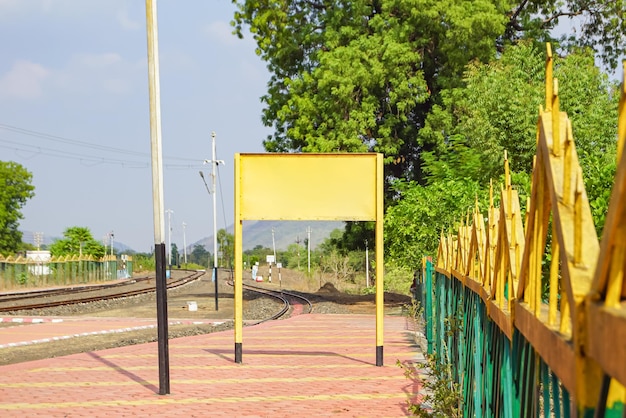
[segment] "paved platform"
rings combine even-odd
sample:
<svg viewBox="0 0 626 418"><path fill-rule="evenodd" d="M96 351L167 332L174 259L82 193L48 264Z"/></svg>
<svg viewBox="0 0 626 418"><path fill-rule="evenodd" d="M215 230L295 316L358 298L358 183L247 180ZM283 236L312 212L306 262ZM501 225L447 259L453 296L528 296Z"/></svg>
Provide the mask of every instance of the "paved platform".
<svg viewBox="0 0 626 418"><path fill-rule="evenodd" d="M133 318L110 318L58 317L45 318L31 317L0 317L0 323L7 325L16 325L12 327L0 327L0 349L7 347L13 347L43 343L51 341L66 340L83 336L111 333L121 333L134 330L157 328L157 319ZM209 324L218 325L228 321L223 320L201 321L190 319L175 319L167 322L171 325L186 324ZM32 324L32 326L19 326L24 324Z"/></svg>
<svg viewBox="0 0 626 418"><path fill-rule="evenodd" d="M419 381L405 377L404 372L396 363L413 364L423 358L414 343L412 326L405 317L385 317L384 367L375 367L375 317L368 315L326 315L312 314L243 328L243 364L234 363L234 334L232 330L204 335L169 340L170 374L170 395L159 395L158 343L143 344L4 366L0 366L0 417L108 417L131 416L186 417L308 417L312 416L381 417L409 416L407 401L418 402L421 385ZM46 324L38 324L25 327L39 327Z"/></svg>

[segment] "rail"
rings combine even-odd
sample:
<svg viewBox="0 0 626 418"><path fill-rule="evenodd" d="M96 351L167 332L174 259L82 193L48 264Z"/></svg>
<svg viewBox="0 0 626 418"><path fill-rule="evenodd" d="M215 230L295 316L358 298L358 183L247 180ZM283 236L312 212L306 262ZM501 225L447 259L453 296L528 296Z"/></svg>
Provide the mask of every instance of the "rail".
<svg viewBox="0 0 626 418"><path fill-rule="evenodd" d="M42 309L60 306L81 304L128 297L156 292L154 284L154 276L133 278L121 282L98 285L72 286L42 290L28 291L17 293L0 293L0 312L12 312ZM174 277L167 281L167 289L170 290L185 285L198 279L204 275L204 271L186 270L178 270L182 273L181 277ZM97 291L101 291L97 296L89 295ZM108 294L102 294L102 291L110 291Z"/></svg>
<svg viewBox="0 0 626 418"><path fill-rule="evenodd" d="M624 277L626 270L626 155L623 151L626 134L626 83L622 83L618 125L618 165L602 240L598 243L568 115L559 109L558 81L552 77L552 52L548 44L546 64L546 107L540 110L537 129L537 152L532 176L531 195L525 214L521 213L518 194L512 187L505 155L505 184L500 193L500 208L494 207L492 189L486 222L477 205L455 234L442 234L435 264L425 258L421 286L429 353L452 366L454 379L460 385L464 416L489 417L571 416L621 416L626 413L626 284ZM548 263L550 273L542 276L542 265Z"/></svg>
<svg viewBox="0 0 626 418"><path fill-rule="evenodd" d="M283 302L283 307L280 311L268 318L255 322L254 325L278 319L288 313L293 304L290 300L297 300L305 303L308 307L308 313L312 312L312 303L306 298L300 295L282 290L273 290L257 286L247 284L243 284L243 289L257 293L277 299Z"/></svg>

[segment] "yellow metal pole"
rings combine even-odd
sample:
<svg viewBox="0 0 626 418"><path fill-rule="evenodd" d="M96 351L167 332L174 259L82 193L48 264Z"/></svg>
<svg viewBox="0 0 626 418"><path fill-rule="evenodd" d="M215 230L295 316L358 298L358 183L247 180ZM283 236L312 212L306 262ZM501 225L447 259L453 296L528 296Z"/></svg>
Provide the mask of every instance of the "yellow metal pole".
<svg viewBox="0 0 626 418"><path fill-rule="evenodd" d="M552 154L557 157L561 155L560 132L560 109L559 98L558 79L553 79L553 97L551 113L552 117Z"/></svg>
<svg viewBox="0 0 626 418"><path fill-rule="evenodd" d="M618 137L617 158L618 164L621 159L621 155L626 141L626 76L621 84L621 91L619 104L618 109ZM626 60L623 63L623 73L626 75Z"/></svg>
<svg viewBox="0 0 626 418"><path fill-rule="evenodd" d="M571 200L571 187L572 155L572 148L574 147L572 129L571 125L571 121L567 118L566 128L565 145L563 165L563 184L562 203L567 206L570 205Z"/></svg>
<svg viewBox="0 0 626 418"><path fill-rule="evenodd" d="M383 366L383 331L384 301L384 288L383 284L384 277L383 223L383 154L377 154L376 191L376 233L375 231L376 253L376 366Z"/></svg>
<svg viewBox="0 0 626 418"><path fill-rule="evenodd" d="M242 292L242 230L240 184L241 175L240 160L240 154L236 153L234 162L235 178L234 184L235 194L234 199L235 203L234 230L234 249L235 253L234 280L234 288L235 296L234 305L235 339L235 363L242 363L242 330L243 326L242 311L243 313L242 304L243 301Z"/></svg>
<svg viewBox="0 0 626 418"><path fill-rule="evenodd" d="M556 324L558 298L559 278L559 245L557 237L557 233L554 221L552 224L552 233L551 254L552 256L550 270L549 310L548 319L548 325L553 326Z"/></svg>
<svg viewBox="0 0 626 418"><path fill-rule="evenodd" d="M582 253L583 241L583 219L583 193L584 187L582 177L582 172L580 167L577 172L576 181L576 185L574 197L574 263L577 267L581 264L583 255Z"/></svg>
<svg viewBox="0 0 626 418"><path fill-rule="evenodd" d="M551 45L550 43L546 43L546 63L545 70L546 74L545 95L545 111L550 112L552 108L553 82L553 61Z"/></svg>

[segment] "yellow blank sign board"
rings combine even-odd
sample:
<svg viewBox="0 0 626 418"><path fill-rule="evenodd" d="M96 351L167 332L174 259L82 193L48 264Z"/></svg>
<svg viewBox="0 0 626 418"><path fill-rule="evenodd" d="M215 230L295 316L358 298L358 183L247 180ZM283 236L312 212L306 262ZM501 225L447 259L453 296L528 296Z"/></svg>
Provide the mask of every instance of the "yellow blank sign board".
<svg viewBox="0 0 626 418"><path fill-rule="evenodd" d="M377 219L377 194L378 175L382 181L383 172L382 154L235 154L236 185L236 199L239 199L239 215L241 220L346 220L373 221Z"/></svg>

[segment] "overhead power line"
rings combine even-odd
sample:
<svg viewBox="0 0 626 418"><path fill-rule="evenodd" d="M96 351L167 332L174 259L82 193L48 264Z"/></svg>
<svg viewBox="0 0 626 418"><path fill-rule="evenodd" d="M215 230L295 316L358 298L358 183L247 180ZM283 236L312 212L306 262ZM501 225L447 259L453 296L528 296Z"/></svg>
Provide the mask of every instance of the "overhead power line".
<svg viewBox="0 0 626 418"><path fill-rule="evenodd" d="M39 138L54 143L71 145L75 147L81 147L98 151L94 153L84 153L36 145L0 138L0 147L31 155L19 155L23 158L28 159L41 155L74 160L91 165L108 164L120 165L126 168L149 168L151 155L147 152L140 152L81 141L0 123L0 129L19 134ZM182 169L197 168L203 163L201 159L165 156L164 159L173 163L164 163L164 167L172 169ZM134 156L140 158L132 159L120 158L119 156ZM106 153L115 153L114 157L104 154Z"/></svg>

